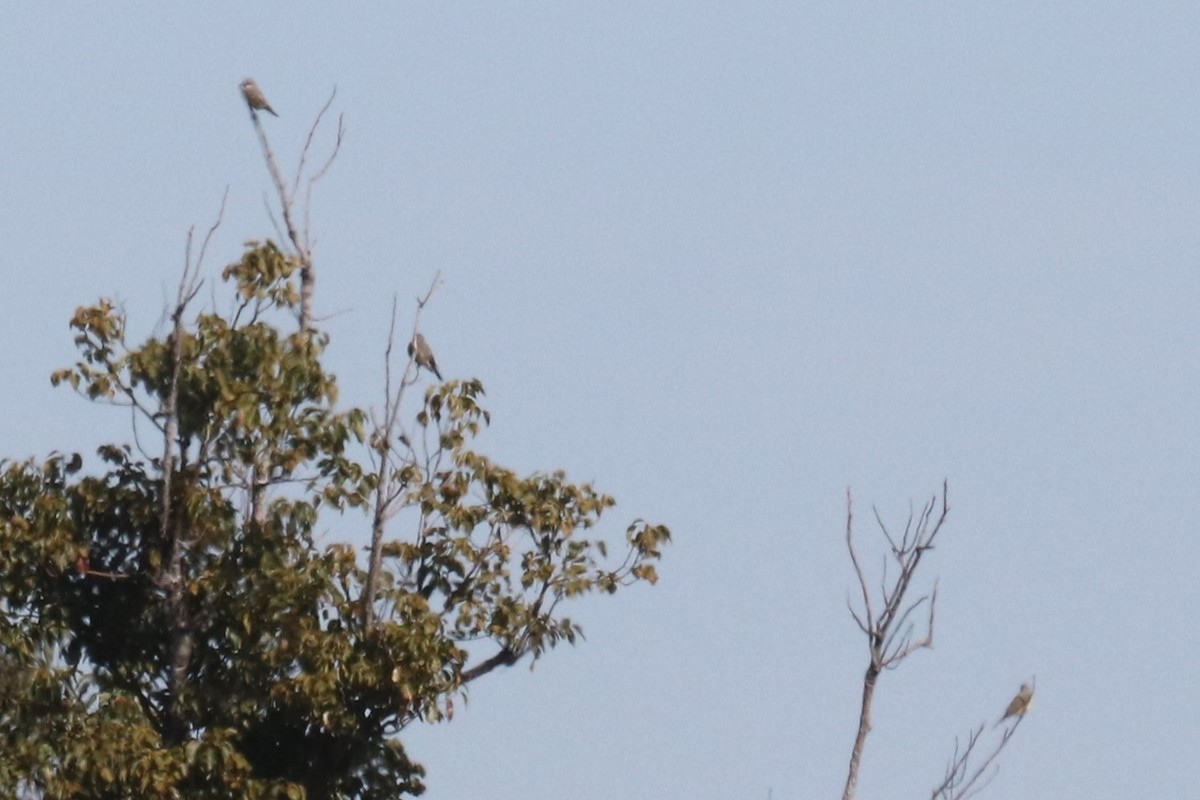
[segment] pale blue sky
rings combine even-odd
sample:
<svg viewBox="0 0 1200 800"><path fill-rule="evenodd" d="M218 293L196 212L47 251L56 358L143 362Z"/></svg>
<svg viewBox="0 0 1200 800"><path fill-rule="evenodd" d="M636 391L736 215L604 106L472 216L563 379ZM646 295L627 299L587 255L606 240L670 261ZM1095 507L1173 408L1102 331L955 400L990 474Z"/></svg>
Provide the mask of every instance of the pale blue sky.
<svg viewBox="0 0 1200 800"><path fill-rule="evenodd" d="M73 360L69 314L102 295L122 299L138 336L150 332L181 270L185 230L208 225L227 185L230 202L207 267L214 276L247 239L271 234L261 198L270 185L236 83L252 74L281 116L264 121L288 163L334 84L349 136L315 203L319 307L334 338L330 356L348 402L376 402L392 292L410 301L440 269L445 281L423 325L446 376L482 378L494 416L487 452L521 470L560 468L617 496L611 535L637 515L670 525L676 536L658 586L579 604L586 643L478 683L453 723L409 735L410 753L430 769L428 798L580 798L825 798L839 796L856 720L865 646L844 608L853 580L841 540L846 487L855 492L865 542L871 503L896 524L947 477L954 510L926 577L941 576L937 645L881 680L859 797L927 797L958 734L999 713L1022 680L1036 673L1040 695L986 797L1200 797L1200 587L1200 363L1200 8L1188 3L846 4L842 3L377 4L372 8L274 2L254 4L7 5L0 23L0 140L3 373L1 455L21 456L125 437L127 418L48 387L48 372Z"/></svg>

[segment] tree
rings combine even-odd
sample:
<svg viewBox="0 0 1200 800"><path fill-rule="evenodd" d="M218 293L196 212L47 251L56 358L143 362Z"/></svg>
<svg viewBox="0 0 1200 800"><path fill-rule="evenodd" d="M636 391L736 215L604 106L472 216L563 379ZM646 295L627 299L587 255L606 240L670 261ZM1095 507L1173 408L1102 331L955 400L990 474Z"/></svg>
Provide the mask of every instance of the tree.
<svg viewBox="0 0 1200 800"><path fill-rule="evenodd" d="M845 537L846 545L859 587L861 608L849 603L850 613L868 642L869 660L864 675L858 723L842 800L852 800L855 796L864 746L871 727L872 704L879 677L922 649L932 648L938 587L912 600L909 593L924 555L932 549L949 516L948 489L943 482L940 503L936 496L927 502L915 519L911 511L901 536L892 535L876 510L875 519L887 545L876 594L872 590L873 580L868 576L854 544L852 500L848 492ZM982 791L995 775L995 760L1013 736L1031 702L1032 691L1025 686L995 727L1012 718L991 749L985 751L987 724L981 723L967 735L965 744L957 740L941 783L931 791L931 800L964 800ZM913 621L919 614L923 621Z"/></svg>
<svg viewBox="0 0 1200 800"><path fill-rule="evenodd" d="M0 796L48 798L388 798L422 793L424 769L408 758L399 735L409 723L452 718L455 698L482 675L576 640L581 627L562 612L563 601L657 578L654 565L670 535L665 527L637 520L626 529L622 556L610 565L606 540L591 532L614 499L557 471L520 476L473 449L473 439L490 421L479 380L452 380L427 387L415 411L404 401L421 377L410 359L394 387L390 344L383 411L339 407L336 381L320 361L329 337L316 326L311 311L315 269L305 230L294 224L293 189L281 181L253 107L251 112L279 193L288 246L253 242L221 275L235 290L231 312L193 311L208 234L196 260L189 253L168 333L130 346L124 313L107 300L79 309L71 319L81 359L51 376L92 400L129 408L134 419L131 441L100 446L97 460L57 453L39 461L0 461ZM363 558L349 541L370 540Z"/></svg>

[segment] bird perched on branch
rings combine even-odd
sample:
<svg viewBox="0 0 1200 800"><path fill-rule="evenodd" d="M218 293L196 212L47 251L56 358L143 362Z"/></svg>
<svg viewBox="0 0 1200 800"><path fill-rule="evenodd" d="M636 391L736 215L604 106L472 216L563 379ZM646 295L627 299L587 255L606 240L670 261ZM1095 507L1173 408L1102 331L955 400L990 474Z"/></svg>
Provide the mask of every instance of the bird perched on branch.
<svg viewBox="0 0 1200 800"><path fill-rule="evenodd" d="M261 90L257 85L254 80L250 78L246 78L239 85L249 107L253 110L264 110L278 117L278 114L272 109Z"/></svg>
<svg viewBox="0 0 1200 800"><path fill-rule="evenodd" d="M418 365L432 372L439 381L444 381L439 371L432 351L421 333L416 332L407 349L408 354Z"/></svg>
<svg viewBox="0 0 1200 800"><path fill-rule="evenodd" d="M1023 717L1030 709L1032 705L1033 691L1031 687L1027 684L1022 684L1018 692L1010 702L1007 707L1002 718L995 724L998 726L1010 717Z"/></svg>

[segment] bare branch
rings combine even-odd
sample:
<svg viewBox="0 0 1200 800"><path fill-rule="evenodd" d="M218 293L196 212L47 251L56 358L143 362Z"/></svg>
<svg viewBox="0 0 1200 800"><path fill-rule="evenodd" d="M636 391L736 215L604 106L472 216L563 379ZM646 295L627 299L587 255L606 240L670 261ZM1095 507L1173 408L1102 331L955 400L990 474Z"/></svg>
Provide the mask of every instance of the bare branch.
<svg viewBox="0 0 1200 800"><path fill-rule="evenodd" d="M216 219L207 231L201 243L200 250L195 261L192 288L189 292L189 301L199 290L201 283L198 277L199 268L203 263L208 247L214 234L221 224L229 192L228 184L224 191ZM188 239L188 263L190 263L191 235Z"/></svg>
<svg viewBox="0 0 1200 800"><path fill-rule="evenodd" d="M398 439L407 444L408 440L402 431L397 438L397 429L406 388L416 381L411 355L399 385L393 394L391 372L391 363L395 340L397 305L394 298L385 355L385 400L382 426L377 426L371 440L378 454L375 494L373 504L371 542L367 579L363 588L362 604L364 625L369 631L377 620L375 606L382 566L382 554L386 524L394 512L392 507L395 500L402 496L405 486L396 479L400 471L391 463ZM420 314L439 284L440 278L436 275L424 297L418 298L414 332L419 324Z"/></svg>
<svg viewBox="0 0 1200 800"><path fill-rule="evenodd" d="M375 602L382 565L382 550L385 524L389 516L389 506L394 495L392 491L393 473L389 471L390 463L389 457L393 447L392 438L402 394L398 393L393 404L391 389L391 356L393 348L397 309L394 297L385 355L385 404L382 430L377 430L371 444L378 448L379 456L376 477L376 496L373 504L372 535L367 578L363 591L363 612L364 626L368 631L373 628L375 620Z"/></svg>
<svg viewBox="0 0 1200 800"><path fill-rule="evenodd" d="M306 139L301 151L291 188L291 193L293 197L297 191L303 175L305 165L316 133L324 116L332 104L336 96L336 85L329 98L316 115L312 124L309 129ZM339 123L338 146L341 141L341 127ZM336 155L336 146L333 154Z"/></svg>
<svg viewBox="0 0 1200 800"><path fill-rule="evenodd" d="M847 600L847 607L853 618L862 632L869 635L869 627L860 617L854 608L848 597Z"/></svg>
<svg viewBox="0 0 1200 800"><path fill-rule="evenodd" d="M278 198L286 240L290 243L300 268L300 283L301 307L299 317L300 330L309 330L314 322L312 308L315 289L315 269L312 254L312 245L309 224L309 213L313 184L324 175L339 151L344 135L344 127L340 116L335 144L328 159L315 176L310 178L306 192L303 213L304 229L298 229L295 217L295 199L316 131L336 95L336 87L329 99L316 116L300 155L293 185L289 188L275 158L258 115L251 110L251 117ZM279 227L269 209L273 224Z"/></svg>
<svg viewBox="0 0 1200 800"><path fill-rule="evenodd" d="M178 711L191 660L193 645L190 621L185 602L183 556L186 545L185 534L180 516L173 511L172 495L179 434L179 384L183 358L184 316L188 305L200 290L199 268L210 240L222 221L228 190L225 192L217 218L205 236L197 260L192 259L193 230L188 232L184 268L180 279L175 307L172 314L170 387L164 405L162 480L159 515L160 531L169 548L164 571L157 576L158 583L166 588L172 629L170 647L171 659L168 683L169 695L168 722L165 738L172 743L178 742L184 735L182 716Z"/></svg>
<svg viewBox="0 0 1200 800"><path fill-rule="evenodd" d="M983 723L968 734L965 746L956 738L953 753L947 765L943 781L931 791L931 800L965 800L980 793L998 774L999 768L996 759L1012 738L1023 717L1017 715L1013 724L1005 730L1000 739L976 766L972 766L972 758L976 756L987 724Z"/></svg>
<svg viewBox="0 0 1200 800"><path fill-rule="evenodd" d="M865 737L871 728L870 711L875 685L881 670L894 668L915 651L932 647L936 616L938 585L935 581L931 591L912 601L906 599L925 553L933 548L948 516L949 508L947 483L943 482L940 505L936 495L915 514L911 508L901 537L892 536L876 509L874 518L900 571L889 579L887 557L881 569L880 594L882 605L872 606L866 578L852 544L851 511L848 503L846 536L852 562L863 596L864 610L860 613L849 604L851 615L868 640L870 659L863 681L863 692L859 723L843 798L849 800L854 796ZM975 764L981 753L986 723L971 731L964 742L957 740L942 783L932 791L931 800L966 800L982 791L998 772L996 758L1012 737L1032 699L1033 691L1024 684L997 725L1010 718L1016 720L1004 732L994 747ZM924 608L928 609L920 636L913 617Z"/></svg>
<svg viewBox="0 0 1200 800"><path fill-rule="evenodd" d="M877 507L872 506L872 511L879 528L889 543L891 551L894 555L899 553L900 547L895 541L888 530L886 525L882 519Z"/></svg>
<svg viewBox="0 0 1200 800"><path fill-rule="evenodd" d="M853 544L852 524L853 518L851 493L847 489L847 520L845 537L852 564L858 579L862 594L867 627L873 629L874 623L872 612L872 606L867 581L859 562Z"/></svg>
<svg viewBox="0 0 1200 800"><path fill-rule="evenodd" d="M936 506L936 497L927 504L918 517L910 511L902 538L892 536L877 509L873 509L877 525L887 543L891 559L885 555L880 569L879 604L874 603L868 587L869 582L853 544L853 515L851 495L847 491L846 543L862 597L863 607L860 613L849 603L851 615L868 640L869 660L864 677L858 729L853 746L843 800L854 798L865 739L871 729L871 710L874 690L880 673L886 669L893 669L916 650L932 647L937 592L936 584L931 592L910 602L905 600L924 552L930 548L948 513L945 483L943 483L942 515L932 524L932 513ZM917 638L915 625L909 619L926 604L930 608L923 633ZM889 577L888 563L893 559L898 566L898 573Z"/></svg>
<svg viewBox="0 0 1200 800"><path fill-rule="evenodd" d="M339 115L338 120L338 124L334 146L329 156L326 161L309 180L310 185L317 182L324 176L335 160L338 154L345 135L344 119L344 115ZM334 99L331 95L329 103Z"/></svg>
<svg viewBox="0 0 1200 800"><path fill-rule="evenodd" d="M304 217L305 248L310 253L315 246L315 241L310 238L311 233L310 216L313 191L316 183L320 181L337 158L345 135L344 116L339 114L334 143L325 162L308 180L305 188ZM300 167L297 171L293 191L297 189L312 139L322 119L336 96L336 86L326 103L319 112L310 131L302 152Z"/></svg>

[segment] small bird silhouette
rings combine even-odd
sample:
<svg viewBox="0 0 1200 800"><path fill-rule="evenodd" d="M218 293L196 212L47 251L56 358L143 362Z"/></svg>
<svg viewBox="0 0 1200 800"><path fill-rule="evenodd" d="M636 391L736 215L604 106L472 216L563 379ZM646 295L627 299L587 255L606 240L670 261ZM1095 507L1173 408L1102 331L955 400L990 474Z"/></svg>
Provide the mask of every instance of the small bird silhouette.
<svg viewBox="0 0 1200 800"><path fill-rule="evenodd" d="M419 367L423 367L433 373L439 381L444 381L439 371L432 351L421 333L416 332L407 349L409 356L413 358Z"/></svg>
<svg viewBox="0 0 1200 800"><path fill-rule="evenodd" d="M257 85L254 80L250 78L246 78L239 85L249 107L253 110L264 110L278 117L278 114L272 109L261 90Z"/></svg>
<svg viewBox="0 0 1200 800"><path fill-rule="evenodd" d="M1023 717L1030 709L1032 705L1033 691L1031 687L1027 684L1022 684L1018 692L1010 702L1001 718L996 724L996 727L1011 717Z"/></svg>

